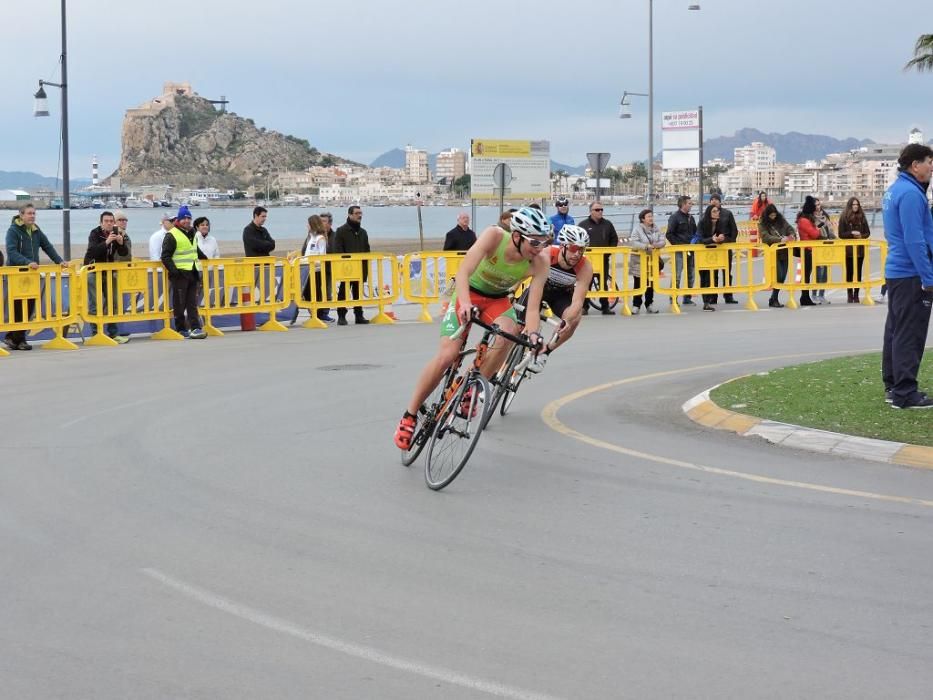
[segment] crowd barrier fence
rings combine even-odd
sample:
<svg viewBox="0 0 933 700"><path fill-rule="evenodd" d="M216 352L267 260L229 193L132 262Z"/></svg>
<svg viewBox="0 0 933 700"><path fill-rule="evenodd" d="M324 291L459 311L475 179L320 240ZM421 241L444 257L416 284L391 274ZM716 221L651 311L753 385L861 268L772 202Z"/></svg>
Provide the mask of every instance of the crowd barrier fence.
<svg viewBox="0 0 933 700"><path fill-rule="evenodd" d="M455 290L455 278L463 259L467 251L429 251L408 254L402 258L400 269L402 294L407 301L421 305L420 322L432 322L429 305L450 298Z"/></svg>
<svg viewBox="0 0 933 700"><path fill-rule="evenodd" d="M55 335L53 339L42 346L49 349L70 350L78 349L76 345L65 337L65 330L76 321L79 306L76 302L79 286L73 283L75 273L73 268L50 264L31 269L27 267L0 267L0 292L2 296L2 309L0 313L0 333L5 334L12 331L40 331L51 328ZM10 355L5 349L0 348L0 356Z"/></svg>
<svg viewBox="0 0 933 700"><path fill-rule="evenodd" d="M888 245L883 240L861 239L833 239L827 240L798 241L773 245L769 248L768 273L775 289L786 291L790 294L785 306L796 309L799 304L794 294L805 290L857 289L865 292L860 299L861 304L870 306L876 304L870 295L871 287L883 284L883 275ZM778 261L782 253L788 263L787 279L782 282L778 281ZM871 249L877 249L880 254L877 268L872 264ZM818 268L826 268L818 276L825 277L825 281L817 282ZM879 279L872 280L872 270L878 270ZM852 281L846 280L851 273Z"/></svg>
<svg viewBox="0 0 933 700"><path fill-rule="evenodd" d="M201 260L203 293L201 304L201 311L204 317L204 330L209 336L223 336L214 321L214 317L236 314L268 314L268 320L256 329L262 331L284 332L288 329L276 318L276 314L289 306L291 298L291 284L292 268L286 260L273 257L247 257L243 258L220 258Z"/></svg>
<svg viewBox="0 0 933 700"><path fill-rule="evenodd" d="M318 317L318 311L325 309L359 307L377 308L377 313L369 322L377 324L386 324L395 322L385 310L400 298L399 263L395 255L379 253L357 253L353 254L333 254L295 258L290 264L292 270L290 295L298 309L307 309L312 317L301 325L307 328L326 328L327 324Z"/></svg>
<svg viewBox="0 0 933 700"><path fill-rule="evenodd" d="M662 249L662 256L668 259L670 286L665 288L654 287L655 294L670 296L672 313L681 313L677 297L702 294L717 295L747 294L746 306L750 310L758 310L753 294L771 287L770 265L765 261L765 274L756 276L754 269L754 250L767 257L768 249L758 244L746 243L725 243L709 245L700 244L668 246ZM660 256L653 258L653 278L658 280ZM694 278L690 283L688 272L691 260L695 271ZM676 274L679 266L683 269L681 275Z"/></svg>

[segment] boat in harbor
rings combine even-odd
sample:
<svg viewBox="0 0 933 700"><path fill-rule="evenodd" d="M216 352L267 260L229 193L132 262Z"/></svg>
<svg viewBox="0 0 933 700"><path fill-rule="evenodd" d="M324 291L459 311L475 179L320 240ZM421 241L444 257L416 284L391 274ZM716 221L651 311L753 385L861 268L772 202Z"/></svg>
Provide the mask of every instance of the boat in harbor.
<svg viewBox="0 0 933 700"><path fill-rule="evenodd" d="M148 199L140 199L133 195L130 195L125 199L123 207L128 208L153 208L153 202Z"/></svg>

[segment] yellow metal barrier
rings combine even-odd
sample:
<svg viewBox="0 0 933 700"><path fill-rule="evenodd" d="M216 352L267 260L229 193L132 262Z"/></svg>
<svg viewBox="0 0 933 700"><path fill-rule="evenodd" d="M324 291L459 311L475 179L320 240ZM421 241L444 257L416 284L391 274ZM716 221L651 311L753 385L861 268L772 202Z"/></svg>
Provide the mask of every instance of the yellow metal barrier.
<svg viewBox="0 0 933 700"><path fill-rule="evenodd" d="M376 307L378 312L370 321L376 324L385 324L395 322L386 312L385 308L398 300L400 295L399 278L399 263L394 255L377 253L360 253L356 254L335 254L297 258L291 262L290 289L292 298L298 307L306 309L311 313L311 318L301 325L307 328L326 328L327 324L317 317L317 311L322 308L365 307ZM304 280L308 278L302 274L304 270L320 279L320 295L316 283L308 284L308 298L303 294ZM345 296L345 300L337 300L341 289Z"/></svg>
<svg viewBox="0 0 933 700"><path fill-rule="evenodd" d="M431 323L432 319L428 308L431 303L439 303L442 298L451 296L454 289L456 275L467 251L430 251L409 254L403 257L400 270L402 286L402 294L406 300L421 305L421 313L418 320Z"/></svg>
<svg viewBox="0 0 933 700"><path fill-rule="evenodd" d="M78 347L64 337L65 329L77 320L79 284L75 284L75 275L73 269L56 265L43 265L33 269L26 267L0 267L0 295L3 307L0 311L0 334L15 331L40 331L51 328L56 337L42 345L46 349L74 350ZM0 348L0 356L10 355L5 349Z"/></svg>
<svg viewBox="0 0 933 700"><path fill-rule="evenodd" d="M827 240L797 241L785 244L778 244L771 247L772 254L768 262L768 277L774 281L774 288L790 292L786 305L790 308L797 308L799 304L794 295L805 290L830 289L857 289L865 291L859 302L864 305L875 305L870 293L871 287L883 284L887 245L885 241L868 239L860 240L833 239ZM777 251L788 250L789 268L785 282L777 282ZM819 266L827 268L826 282L816 282L816 270ZM879 250L879 262L874 266L871 258L872 249ZM860 274L858 260L861 253L864 260ZM872 280L872 270L878 270L879 278ZM846 281L850 272L852 281Z"/></svg>
<svg viewBox="0 0 933 700"><path fill-rule="evenodd" d="M182 336L173 330L170 325L172 314L169 306L168 275L160 261L134 261L130 262L96 263L81 268L78 274L80 295L80 315L86 322L97 326L97 332L84 343L90 346L114 346L118 344L103 332L105 324L126 323L140 321L163 321L163 329L151 335L154 340L181 340Z"/></svg>
<svg viewBox="0 0 933 700"><path fill-rule="evenodd" d="M679 295L747 293L746 309L757 310L754 293L768 289L771 285L773 264L766 260L765 266L766 274L756 282L754 271L754 252L767 257L769 249L759 244L745 243L732 243L713 245L670 245L662 249L662 255L668 259L670 286L666 288L655 287L655 294L670 296L672 313L681 313L677 298ZM693 284L690 284L687 272L689 255L693 257L695 272ZM654 278L658 279L659 269L658 256L652 260ZM683 280L679 280L676 272L678 259L682 260Z"/></svg>
<svg viewBox="0 0 933 700"><path fill-rule="evenodd" d="M220 258L201 260L203 293L201 305L201 311L204 317L204 330L210 336L220 336L224 334L211 322L214 316L241 314L266 313L270 317L257 330L284 332L288 329L276 319L276 314L289 306L292 294L292 276L293 268L286 260L272 257L249 257L245 258Z"/></svg>
<svg viewBox="0 0 933 700"><path fill-rule="evenodd" d="M637 257L640 261L641 270L651 270L654 274L650 276L657 280L657 269L649 268L650 262L649 255L644 251L621 247L589 248L585 255L592 265L594 276L594 283L586 295L586 299L599 300L605 298L611 300L618 298L623 302L622 315L628 316L632 315L630 303L636 295L644 295L650 283L648 274L641 274L639 287L633 287L633 279L630 272L632 259Z"/></svg>

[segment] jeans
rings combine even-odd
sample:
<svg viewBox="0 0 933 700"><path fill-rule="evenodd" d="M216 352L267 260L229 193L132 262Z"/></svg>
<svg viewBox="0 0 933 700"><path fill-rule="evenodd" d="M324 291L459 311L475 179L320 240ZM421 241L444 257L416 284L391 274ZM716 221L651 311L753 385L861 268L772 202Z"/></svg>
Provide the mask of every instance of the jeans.
<svg viewBox="0 0 933 700"><path fill-rule="evenodd" d="M101 279L101 300L104 315L115 315L123 312L119 307L121 299L116 287L116 274L110 273L104 275ZM88 307L89 315L93 317L97 314L97 272L90 272L87 277L88 291ZM118 323L104 323L104 333L111 338L116 337L119 333ZM95 335L98 331L98 325L92 322L91 334Z"/></svg>
<svg viewBox="0 0 933 700"><path fill-rule="evenodd" d="M694 256L692 252L673 251L675 262L675 277L676 285L679 287L681 283L683 266L684 266L684 258L686 258L686 266L687 270L686 279L688 288L692 288L695 283L695 267ZM691 295L689 293L683 295L685 300L690 299Z"/></svg>

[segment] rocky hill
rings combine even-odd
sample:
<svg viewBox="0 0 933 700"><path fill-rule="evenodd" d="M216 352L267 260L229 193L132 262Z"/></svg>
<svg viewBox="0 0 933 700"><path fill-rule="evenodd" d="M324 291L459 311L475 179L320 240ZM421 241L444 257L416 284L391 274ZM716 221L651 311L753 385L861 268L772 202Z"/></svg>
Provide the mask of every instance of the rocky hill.
<svg viewBox="0 0 933 700"><path fill-rule="evenodd" d="M234 113L218 111L212 103L196 94L188 84L167 83L162 95L126 112L123 123L121 161L117 173L125 184L170 183L177 187L193 187L244 188L261 180L256 173L274 170L300 170L312 165L327 165L348 161L319 151L304 140L256 126L252 119L240 117Z"/></svg>

